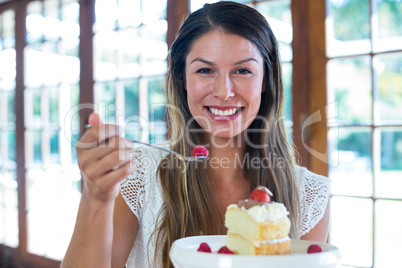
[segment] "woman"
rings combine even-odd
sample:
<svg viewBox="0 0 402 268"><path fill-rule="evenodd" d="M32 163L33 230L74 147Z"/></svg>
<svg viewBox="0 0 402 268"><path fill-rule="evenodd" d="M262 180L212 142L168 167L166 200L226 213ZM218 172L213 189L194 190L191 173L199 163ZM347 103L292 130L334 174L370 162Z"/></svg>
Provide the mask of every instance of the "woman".
<svg viewBox="0 0 402 268"><path fill-rule="evenodd" d="M326 178L314 174L295 165L293 153L286 139L285 129L282 121L284 96L277 42L265 18L251 7L231 2L220 2L215 4L208 4L192 14L184 21L170 50L166 89L169 107L168 112L169 131L172 149L184 155L190 155L194 145L205 145L210 153L208 160L203 163L184 165L165 153L145 148L139 150L135 162L127 160L132 150L125 139L120 137L117 126L102 124L97 114L90 115L89 122L93 127L79 140L83 144L95 144L89 149L76 147L85 184L73 237L61 267L123 267L127 262L127 267L171 266L168 254L173 241L182 237L204 234L226 234L223 217L227 206L247 197L257 185L265 185L274 193L273 200L284 203L290 213L292 238L325 241L328 227L328 182Z"/></svg>

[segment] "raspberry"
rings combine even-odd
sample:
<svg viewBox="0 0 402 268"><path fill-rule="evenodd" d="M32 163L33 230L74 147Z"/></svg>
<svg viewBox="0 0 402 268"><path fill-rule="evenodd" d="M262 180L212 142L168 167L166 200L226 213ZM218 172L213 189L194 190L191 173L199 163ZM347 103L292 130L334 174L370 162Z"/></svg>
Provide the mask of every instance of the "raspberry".
<svg viewBox="0 0 402 268"><path fill-rule="evenodd" d="M224 246L220 248L217 253L220 254L234 254L234 252L229 249L225 246Z"/></svg>
<svg viewBox="0 0 402 268"><path fill-rule="evenodd" d="M271 202L270 194L271 196L272 194L266 187L262 186L258 186L255 190L254 189L250 195L249 194L249 199L252 199L257 201L260 202L268 203Z"/></svg>
<svg viewBox="0 0 402 268"><path fill-rule="evenodd" d="M207 157L208 157L209 153L209 152L205 147L201 146L195 146L193 149L193 156L196 157L200 156Z"/></svg>
<svg viewBox="0 0 402 268"><path fill-rule="evenodd" d="M210 247L206 242L202 242L204 243L201 243L197 251L200 252L207 252L211 253L212 252Z"/></svg>
<svg viewBox="0 0 402 268"><path fill-rule="evenodd" d="M316 244L312 244L308 247L307 252L308 254L315 253L323 252L322 251L322 247L321 249L320 245Z"/></svg>

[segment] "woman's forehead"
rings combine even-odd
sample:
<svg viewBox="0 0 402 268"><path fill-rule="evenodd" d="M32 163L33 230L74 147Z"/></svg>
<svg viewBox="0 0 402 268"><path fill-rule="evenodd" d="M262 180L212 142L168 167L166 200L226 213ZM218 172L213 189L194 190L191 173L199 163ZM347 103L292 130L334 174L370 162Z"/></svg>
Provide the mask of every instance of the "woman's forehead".
<svg viewBox="0 0 402 268"><path fill-rule="evenodd" d="M187 56L186 62L188 63L192 62L195 58L200 57L212 60L226 59L235 62L251 57L256 59L258 62L262 61L262 56L259 50L253 42L242 36L224 32L219 30L215 30L204 34L195 40Z"/></svg>

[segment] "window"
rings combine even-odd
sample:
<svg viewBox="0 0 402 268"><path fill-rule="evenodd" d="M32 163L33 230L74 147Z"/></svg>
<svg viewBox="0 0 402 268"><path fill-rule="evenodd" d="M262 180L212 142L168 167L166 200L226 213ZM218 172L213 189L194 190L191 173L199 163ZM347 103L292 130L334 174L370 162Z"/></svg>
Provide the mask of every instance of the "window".
<svg viewBox="0 0 402 268"><path fill-rule="evenodd" d="M328 102L335 104L338 126L329 125L328 142L330 154L329 176L332 180L332 226L331 241L342 250L342 263L356 267L400 267L402 263L398 254L401 250L400 241L402 237L398 230L402 224L401 212L402 208L402 125L402 77L401 73L402 67L402 2L391 0L330 0L328 4L328 14L326 27L328 64L327 68L328 94Z"/></svg>
<svg viewBox="0 0 402 268"><path fill-rule="evenodd" d="M282 72L285 91L285 109L284 113L285 119L285 123L288 139L291 143L293 142L292 135L293 131L292 108L292 76L293 68L292 64L293 56L292 46L293 36L293 32L291 10L291 0L281 0L279 1L261 1L256 4L255 7L259 12L265 16L273 31L279 43L279 48L282 66Z"/></svg>
<svg viewBox="0 0 402 268"><path fill-rule="evenodd" d="M76 0L48 0L44 1L33 1L27 4L26 31L26 46L24 50L25 68L24 84L25 144L27 228L28 240L27 251L31 253L54 259L61 259L69 242L72 232L79 202L81 185L75 150L71 145L72 138L77 135L79 121L77 117L72 118L69 110L73 107L78 105L79 95L79 87L80 61L78 57L79 33L79 6ZM52 217L47 217L51 211Z"/></svg>
<svg viewBox="0 0 402 268"><path fill-rule="evenodd" d="M166 14L167 0L149 1L132 0L120 1L98 0L95 2L94 49L95 108L107 123L116 123L122 126L127 137L135 139L140 139L154 143L165 141L167 128L164 119L164 80L167 67L166 57L168 48L166 41L167 27Z"/></svg>
<svg viewBox="0 0 402 268"><path fill-rule="evenodd" d="M15 12L10 9L0 13L0 150L1 154L0 163L0 243L13 247L18 247L18 205L15 146L15 115L14 110L16 67L15 32Z"/></svg>

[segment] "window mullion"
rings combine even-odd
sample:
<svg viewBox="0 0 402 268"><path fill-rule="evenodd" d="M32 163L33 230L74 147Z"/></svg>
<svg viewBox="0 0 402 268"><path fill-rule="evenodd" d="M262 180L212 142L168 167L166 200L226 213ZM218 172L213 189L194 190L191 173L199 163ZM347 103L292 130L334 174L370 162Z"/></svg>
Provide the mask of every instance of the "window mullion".
<svg viewBox="0 0 402 268"><path fill-rule="evenodd" d="M26 45L26 31L25 22L27 13L25 1L19 1L16 5L15 30L16 38L15 42L16 56L16 80L15 99L16 129L15 134L16 158L17 166L18 200L19 230L19 253L21 257L27 255L27 226L26 203L26 180L25 165L26 167L25 158L25 135L24 92L24 49Z"/></svg>
<svg viewBox="0 0 402 268"><path fill-rule="evenodd" d="M308 13L307 6L307 0L300 0L296 1L291 1L291 8L293 31L293 40L292 44L293 56L292 96L298 96L293 98L292 105L293 137L294 146L296 147L300 157L300 165L307 167L309 167L310 160L310 156L304 145L308 145L309 147L310 141L302 139L302 127L304 120L308 117L309 97L308 99L310 89L308 76L309 72L308 64L308 39L306 38L308 30L308 24L306 18Z"/></svg>
<svg viewBox="0 0 402 268"><path fill-rule="evenodd" d="M326 116L327 102L327 90L326 67L327 63L326 50L325 27L326 15L326 1L322 1L308 0L308 25L309 29L307 37L309 45L308 53L309 71L308 77L309 83L309 115L319 111L321 116L321 120L311 125L311 135L309 151L312 155L309 166L311 171L328 177L328 161L327 130L327 120Z"/></svg>
<svg viewBox="0 0 402 268"><path fill-rule="evenodd" d="M167 42L168 46L171 47L170 46L174 40L177 32L180 26L183 19L188 13L190 9L189 4L190 0L167 0L167 19L168 23Z"/></svg>
<svg viewBox="0 0 402 268"><path fill-rule="evenodd" d="M4 91L2 93L0 89L0 129L2 130L7 129L8 131L7 119L7 115L8 105L7 96ZM0 131L0 146L1 150L0 163L4 163L4 164L8 162L9 156L8 151L9 153L7 132L3 131Z"/></svg>
<svg viewBox="0 0 402 268"><path fill-rule="evenodd" d="M70 86L66 84L62 84L59 91L59 107L60 137L60 158L62 169L66 169L67 167L71 165L72 154L71 151L71 144L68 142L62 142L62 137L66 138L70 141L72 134L72 116L71 111L76 111L77 107L71 107L71 108L67 105L71 103L71 91Z"/></svg>
<svg viewBox="0 0 402 268"><path fill-rule="evenodd" d="M148 113L148 79L144 77L141 77L139 81L139 98L138 96L139 104L138 102L139 108L139 115L141 122L149 122ZM143 141L148 141L148 129L142 129L142 137ZM144 66L140 63L141 65L139 66Z"/></svg>
<svg viewBox="0 0 402 268"><path fill-rule="evenodd" d="M80 8L80 16L79 20L80 28L80 42L79 47L80 69L80 84L79 103L82 104L94 103L94 98L93 57L93 26L95 15L95 0L79 0ZM81 127L80 131L81 135L85 132L84 125L88 123L88 118L89 114L93 112L93 109L87 108L85 109L80 109L79 112Z"/></svg>
<svg viewBox="0 0 402 268"><path fill-rule="evenodd" d="M49 130L49 102L48 104L49 96L49 90L47 87L43 87L41 91L41 97L40 95L41 103L40 105L41 109L41 119L42 123L41 130L41 149L42 163L44 168L46 167L45 166L49 164L50 149Z"/></svg>

